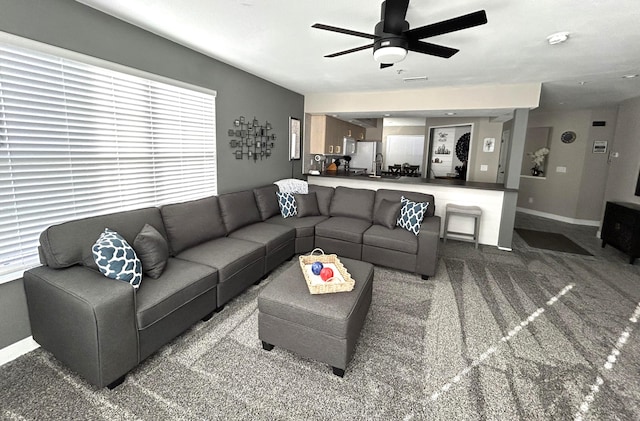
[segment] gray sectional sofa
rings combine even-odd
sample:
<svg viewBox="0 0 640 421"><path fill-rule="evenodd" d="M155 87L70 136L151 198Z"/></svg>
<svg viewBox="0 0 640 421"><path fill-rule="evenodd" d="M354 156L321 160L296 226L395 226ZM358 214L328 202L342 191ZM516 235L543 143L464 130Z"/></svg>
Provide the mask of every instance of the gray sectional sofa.
<svg viewBox="0 0 640 421"><path fill-rule="evenodd" d="M309 186L309 194L299 198L299 215L287 218L281 216L276 194L277 186L270 185L250 190L225 194L193 201L81 219L49 227L41 234L39 251L42 265L25 272L24 280L33 338L65 364L97 387L116 386L131 369L200 319L206 320L233 298L263 278L272 270L296 254L306 253L319 246L327 252L420 274L425 279L435 273L441 219L434 215L434 196L410 192ZM168 251L160 274L155 279L145 275L138 289L125 282L110 280L99 272L92 255L92 245L106 228L116 231L135 248L148 225L158 232ZM418 235L397 227L379 225L376 214L384 200L399 202L401 196L430 204Z"/></svg>

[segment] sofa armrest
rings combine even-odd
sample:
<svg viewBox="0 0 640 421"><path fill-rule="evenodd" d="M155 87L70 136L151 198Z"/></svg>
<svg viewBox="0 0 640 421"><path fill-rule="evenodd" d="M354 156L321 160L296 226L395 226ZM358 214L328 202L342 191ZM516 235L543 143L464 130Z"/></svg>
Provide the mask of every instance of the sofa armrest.
<svg viewBox="0 0 640 421"><path fill-rule="evenodd" d="M128 283L106 278L101 273L83 266L75 266L63 269L53 269L43 266L26 271L24 275L24 283L33 338L45 349L53 353L55 357L93 384L103 387L113 382L136 366L138 362L138 339L135 313L135 291Z"/></svg>
<svg viewBox="0 0 640 421"><path fill-rule="evenodd" d="M416 272L422 275L429 276L435 275L437 267L437 254L440 236L440 232L441 220L439 216L431 216L425 218L421 224L420 231L418 237L418 251L416 267Z"/></svg>

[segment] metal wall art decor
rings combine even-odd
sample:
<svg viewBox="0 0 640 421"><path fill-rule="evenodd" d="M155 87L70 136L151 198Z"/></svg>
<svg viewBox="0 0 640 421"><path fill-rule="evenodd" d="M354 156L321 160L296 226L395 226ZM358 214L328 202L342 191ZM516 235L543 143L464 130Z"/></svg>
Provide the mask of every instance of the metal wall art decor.
<svg viewBox="0 0 640 421"><path fill-rule="evenodd" d="M272 127L270 123L266 121L262 126L255 117L251 120L245 120L245 116L241 116L234 121L234 128L228 130L228 134L231 138L230 145L237 160L245 157L255 161L269 157L275 144L276 134L268 134Z"/></svg>

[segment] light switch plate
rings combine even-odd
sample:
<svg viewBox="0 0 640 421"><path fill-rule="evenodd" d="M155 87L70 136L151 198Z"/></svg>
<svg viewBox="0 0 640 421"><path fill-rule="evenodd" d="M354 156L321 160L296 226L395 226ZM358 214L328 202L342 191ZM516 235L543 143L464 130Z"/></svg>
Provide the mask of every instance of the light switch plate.
<svg viewBox="0 0 640 421"><path fill-rule="evenodd" d="M480 171L488 171L488 165L482 164L480 167Z"/></svg>
<svg viewBox="0 0 640 421"><path fill-rule="evenodd" d="M565 173L567 172L567 168L563 166L560 166L556 167L556 172L561 173Z"/></svg>

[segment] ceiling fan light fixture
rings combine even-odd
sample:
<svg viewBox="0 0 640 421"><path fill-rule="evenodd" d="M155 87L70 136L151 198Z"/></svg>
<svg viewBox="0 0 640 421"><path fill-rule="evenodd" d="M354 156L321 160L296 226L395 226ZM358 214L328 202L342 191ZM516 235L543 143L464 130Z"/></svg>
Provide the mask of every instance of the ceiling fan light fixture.
<svg viewBox="0 0 640 421"><path fill-rule="evenodd" d="M405 59L407 54L407 50L401 47L395 46L387 46L379 48L374 51L374 60L377 62L387 64L397 63Z"/></svg>

